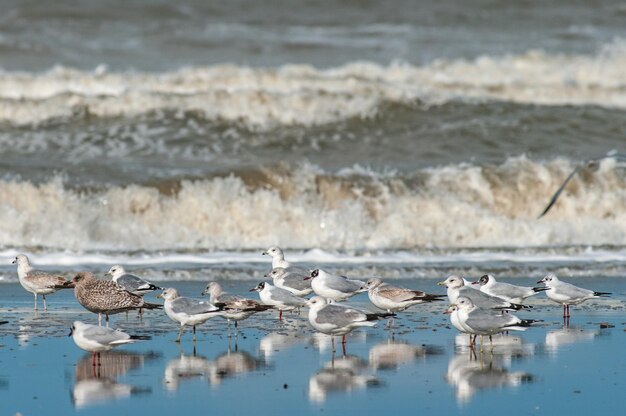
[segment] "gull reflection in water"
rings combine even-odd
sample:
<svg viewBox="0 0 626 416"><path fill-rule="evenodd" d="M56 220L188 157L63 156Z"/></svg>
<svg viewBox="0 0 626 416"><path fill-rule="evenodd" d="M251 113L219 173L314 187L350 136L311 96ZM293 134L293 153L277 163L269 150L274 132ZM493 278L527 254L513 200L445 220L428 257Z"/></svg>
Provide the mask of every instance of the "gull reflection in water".
<svg viewBox="0 0 626 416"><path fill-rule="evenodd" d="M285 350L296 345L308 343L310 339L310 335L299 332L289 332L281 333L275 332L277 333L270 333L261 339L259 345L259 349L265 361L269 362L272 358L272 356L278 352Z"/></svg>
<svg viewBox="0 0 626 416"><path fill-rule="evenodd" d="M446 381L456 388L456 395L457 401L461 404L467 403L475 393L482 390L498 388L513 387L517 386L523 383L530 383L535 379L531 374L524 372L512 372L505 368L505 361L509 360L513 353L503 355L499 354L479 354L478 358L474 353L472 353L454 356L449 363L447 373L445 376Z"/></svg>
<svg viewBox="0 0 626 416"><path fill-rule="evenodd" d="M359 357L347 355L340 358L334 359L324 365L324 367L312 376L309 381L309 389L308 396L311 401L320 403L325 401L326 397L329 393L340 392L349 392L353 390L374 386L378 386L383 383L373 375L367 363Z"/></svg>
<svg viewBox="0 0 626 416"><path fill-rule="evenodd" d="M425 345L413 345L407 342L399 340L389 340L372 347L369 352L369 366L376 370L395 369L401 365L408 364L419 358L423 359L431 355L439 355L443 353L443 348L437 346Z"/></svg>
<svg viewBox="0 0 626 416"><path fill-rule="evenodd" d="M599 330L593 330L570 327L565 327L558 330L547 331L545 339L545 346L546 350L549 354L554 355L558 352L559 348L565 345L581 342L591 341L599 334Z"/></svg>
<svg viewBox="0 0 626 416"><path fill-rule="evenodd" d="M265 361L254 357L250 354L244 351L228 351L221 354L213 360L209 360L204 357L195 354L191 355L187 355L181 354L180 357L170 360L165 369L164 378L165 385L167 390L172 391L178 390L181 381L195 378L208 381L211 385L218 385L225 379L261 369L265 367Z"/></svg>
<svg viewBox="0 0 626 416"><path fill-rule="evenodd" d="M142 368L146 359L151 359L158 356L152 353L144 355L119 351L105 351L100 353L100 365L94 366L91 353L86 354L76 365L75 382L71 396L72 402L77 409L90 405L107 402L140 394L150 394L152 390L148 387L139 387L128 384L116 383L116 378L125 374L134 369Z"/></svg>

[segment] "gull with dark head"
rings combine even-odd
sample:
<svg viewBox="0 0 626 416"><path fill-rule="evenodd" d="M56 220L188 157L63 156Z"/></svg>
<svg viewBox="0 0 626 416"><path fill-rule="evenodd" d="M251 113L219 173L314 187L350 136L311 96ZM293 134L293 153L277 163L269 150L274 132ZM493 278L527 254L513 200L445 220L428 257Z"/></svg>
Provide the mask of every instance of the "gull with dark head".
<svg viewBox="0 0 626 416"><path fill-rule="evenodd" d="M37 296L41 293L43 300L44 311L47 311L46 295L51 294L60 289L69 288L73 288L72 284L63 277L59 275L50 274L42 271L35 270L31 265L27 256L23 254L18 254L12 262L12 264L17 264L17 270L19 281L23 288L29 292L34 294L34 310L37 311Z"/></svg>
<svg viewBox="0 0 626 416"><path fill-rule="evenodd" d="M266 282L261 282L255 287L249 290L258 292L260 299L263 304L273 306L279 309L279 320L282 320L282 314L283 310L293 310L306 305L306 300L295 295L289 291L272 285Z"/></svg>
<svg viewBox="0 0 626 416"><path fill-rule="evenodd" d="M492 296L467 286L462 278L454 275L450 275L444 281L436 283L447 287L447 295L450 303L456 303L457 298L460 296L464 296L469 298L473 304L480 308L487 309L505 309L510 310L531 309L530 306L512 303L501 298Z"/></svg>
<svg viewBox="0 0 626 416"><path fill-rule="evenodd" d="M344 276L335 275L327 272L321 269L317 269L312 271L310 278L311 280L311 286L316 295L338 302L348 299L356 294L367 290L363 281L350 279Z"/></svg>
<svg viewBox="0 0 626 416"><path fill-rule="evenodd" d="M527 287L515 285L503 282L498 282L490 273L482 276L479 280L472 283L475 285L480 285L478 290L491 296L498 297L512 303L519 304L523 303L525 299L548 289L544 287Z"/></svg>
<svg viewBox="0 0 626 416"><path fill-rule="evenodd" d="M599 292L579 287L559 280L555 274L550 273L536 283L544 283L547 289L545 292L548 298L555 302L563 305L563 318L570 318L569 306L578 304L590 299L605 297L612 293L606 292Z"/></svg>
<svg viewBox="0 0 626 416"><path fill-rule="evenodd" d="M123 266L114 264L106 274L112 276L112 280L120 287L129 292L136 295L141 296L157 290L163 290L163 288L157 286L135 275L126 272Z"/></svg>
<svg viewBox="0 0 626 416"><path fill-rule="evenodd" d="M180 324L180 329L176 342L180 342L184 329L185 325L191 325L193 329L193 341L196 342L196 326L206 321L211 318L221 315L224 308L216 306L207 301L202 301L186 297L180 296L178 292L175 288L165 288L161 294L157 295L157 298L164 298L164 309L168 317Z"/></svg>

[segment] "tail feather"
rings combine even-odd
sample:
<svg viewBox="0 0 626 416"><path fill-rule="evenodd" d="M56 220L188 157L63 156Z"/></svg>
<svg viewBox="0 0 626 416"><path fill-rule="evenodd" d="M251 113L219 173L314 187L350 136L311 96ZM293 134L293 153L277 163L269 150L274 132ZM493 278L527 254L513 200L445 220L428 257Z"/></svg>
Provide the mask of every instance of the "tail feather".
<svg viewBox="0 0 626 416"><path fill-rule="evenodd" d="M612 294L611 292L594 292L593 295L596 296L600 296L598 297L604 296L608 296Z"/></svg>
<svg viewBox="0 0 626 416"><path fill-rule="evenodd" d="M550 288L543 286L541 287L533 287L532 290L536 293L548 290Z"/></svg>
<svg viewBox="0 0 626 416"><path fill-rule="evenodd" d="M524 310L531 310L532 308L533 307L529 305L517 304L512 303L511 306L511 308L517 311Z"/></svg>
<svg viewBox="0 0 626 416"><path fill-rule="evenodd" d="M412 299L415 300L421 300L427 302L437 301L441 301L445 299L448 295L443 295L425 294L422 292L416 292L416 296Z"/></svg>
<svg viewBox="0 0 626 416"><path fill-rule="evenodd" d="M130 338L132 340L151 340L152 338L151 336L143 335L131 335Z"/></svg>
<svg viewBox="0 0 626 416"><path fill-rule="evenodd" d="M367 320L368 321L372 321L386 318L390 317L394 317L398 316L394 313L369 313L371 314L366 314Z"/></svg>
<svg viewBox="0 0 626 416"><path fill-rule="evenodd" d="M74 282L70 281L66 281L61 284L58 284L54 285L54 289L73 289L75 286Z"/></svg>
<svg viewBox="0 0 626 416"><path fill-rule="evenodd" d="M141 309L163 309L163 306L164 305L145 302L144 303L141 307Z"/></svg>

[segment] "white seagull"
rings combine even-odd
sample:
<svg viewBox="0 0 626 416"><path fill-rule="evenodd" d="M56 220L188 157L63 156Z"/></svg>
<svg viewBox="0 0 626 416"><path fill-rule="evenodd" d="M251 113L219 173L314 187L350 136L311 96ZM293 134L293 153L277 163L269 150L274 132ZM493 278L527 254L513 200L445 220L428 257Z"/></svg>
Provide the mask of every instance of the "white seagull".
<svg viewBox="0 0 626 416"><path fill-rule="evenodd" d="M202 301L180 296L175 288L167 288L160 294L156 298L164 298L164 309L167 315L173 320L180 323L180 328L178 337L175 342L180 342L181 337L184 330L185 325L192 325L193 329L193 341L196 342L196 326L215 316L221 316L223 309L214 305L207 301Z"/></svg>
<svg viewBox="0 0 626 416"><path fill-rule="evenodd" d="M241 296L228 293L224 291L218 282L213 281L208 283L201 295L209 295L209 302L216 305L223 305L225 309L220 316L227 320L229 328L231 319L235 322L235 328L238 328L238 321L243 320L258 312L274 308L272 306L260 304L259 302Z"/></svg>
<svg viewBox="0 0 626 416"><path fill-rule="evenodd" d="M547 288L546 293L547 297L552 300L563 305L563 318L570 318L569 305L575 305L592 298L606 297L612 293L608 292L598 292L573 285L559 280L555 274L550 273L536 283L544 283Z"/></svg>
<svg viewBox="0 0 626 416"><path fill-rule="evenodd" d="M335 275L327 272L321 269L317 269L312 271L310 278L311 279L311 286L316 295L338 302L345 300L356 294L367 290L363 281L350 279L344 276Z"/></svg>
<svg viewBox="0 0 626 416"><path fill-rule="evenodd" d="M96 354L101 352L110 350L114 347L135 342L139 340L150 340L151 336L142 336L130 335L124 332L105 327L88 324L80 321L74 321L69 334L73 339L76 345L82 349Z"/></svg>
<svg viewBox="0 0 626 416"><path fill-rule="evenodd" d="M497 281L490 273L482 276L479 280L472 283L479 286L480 291L489 295L501 298L509 302L517 304L522 304L525 300L527 298L547 289L546 287L525 287Z"/></svg>
<svg viewBox="0 0 626 416"><path fill-rule="evenodd" d="M379 319L395 316L393 313L370 313L345 305L334 303L328 303L326 299L320 296L314 296L306 303L310 307L308 316L310 324L318 331L332 336L332 346L334 352L334 336L341 335L344 352L345 353L346 334L359 327L374 327Z"/></svg>
<svg viewBox="0 0 626 416"><path fill-rule="evenodd" d="M457 298L460 296L466 296L477 306L484 309L506 309L510 310L531 309L530 306L512 303L501 298L495 297L482 292L479 290L473 289L465 284L463 279L455 275L450 275L446 280L436 283L447 287L447 295L451 304L456 303Z"/></svg>
<svg viewBox="0 0 626 416"><path fill-rule="evenodd" d="M73 288L73 285L62 276L50 274L42 271L35 270L30 264L28 257L23 254L18 254L12 262L12 264L17 264L17 270L19 281L24 289L34 294L34 310L37 311L37 297L40 293L43 298L44 311L47 311L46 295L56 292L58 289Z"/></svg>
<svg viewBox="0 0 626 416"><path fill-rule="evenodd" d="M283 251L280 247L274 246L261 254L263 255L267 255L272 257L272 268L278 268L276 267L287 268L292 267L292 264L284 259L284 255Z"/></svg>
<svg viewBox="0 0 626 416"><path fill-rule="evenodd" d="M306 300L299 297L287 290L272 285L266 282L261 282L254 288L250 289L251 292L254 291L258 292L260 299L263 304L277 307L279 310L279 320L282 320L282 314L283 310L293 310L306 305Z"/></svg>
<svg viewBox="0 0 626 416"><path fill-rule="evenodd" d="M271 277L275 286L285 289L300 297L310 294L313 290L311 286L311 280L307 279L310 275L308 272L304 273L293 267L286 268L280 267L272 268L272 271L266 274L265 277Z"/></svg>
<svg viewBox="0 0 626 416"><path fill-rule="evenodd" d="M157 286L135 275L126 272L123 266L119 265L115 265L110 268L110 270L104 274L112 276L112 280L121 288L135 295L142 296L147 293L159 290L163 290L163 288Z"/></svg>

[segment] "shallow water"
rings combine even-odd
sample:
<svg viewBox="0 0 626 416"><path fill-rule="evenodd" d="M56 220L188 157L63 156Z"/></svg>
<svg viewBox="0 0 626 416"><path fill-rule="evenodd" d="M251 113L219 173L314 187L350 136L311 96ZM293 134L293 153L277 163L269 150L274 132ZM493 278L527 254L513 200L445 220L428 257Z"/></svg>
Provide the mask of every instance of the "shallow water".
<svg viewBox="0 0 626 416"><path fill-rule="evenodd" d="M194 413L207 410L227 414L291 414L404 412L426 411L447 414L472 414L506 408L509 414L549 413L620 410L620 401L600 400L596 397L618 397L622 389L626 360L621 352L625 336L623 289L615 278L594 278L594 289L615 292L612 298L573 307L570 327L564 329L560 309L541 295L529 303L536 306L523 317L544 321L525 332L496 338L494 350L469 354L466 336L460 336L442 313L446 302L414 307L397 319L393 336L380 324L371 330L354 332L348 336L346 357L339 346L333 356L328 337L313 332L303 314L287 314L285 322L278 323L275 312L259 314L241 323L237 336L228 337L225 322L217 317L198 328L195 356L190 332L186 332L180 345L174 342L178 328L161 312L147 312L141 321L134 312L113 316L111 325L135 334L152 335L152 339L117 349L101 356L101 366L93 368L91 355L79 349L67 335L72 320L95 322L95 316L81 309L69 290L48 297L50 311L33 316L31 297L16 284L3 284L3 305L0 316L10 323L0 326L0 397L4 414L94 414L149 412L160 414L171 411ZM413 279L401 283L435 293L442 292L431 279ZM204 286L198 282L172 282L186 295L197 297ZM245 294L256 282L224 282L233 293ZM363 293L350 302L362 307L371 307ZM612 328L600 329L602 322L613 324Z"/></svg>

